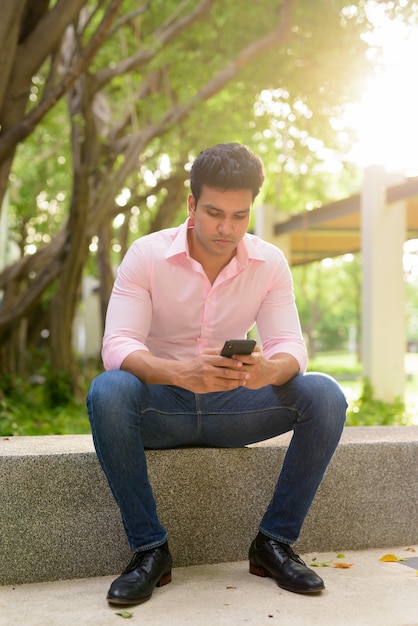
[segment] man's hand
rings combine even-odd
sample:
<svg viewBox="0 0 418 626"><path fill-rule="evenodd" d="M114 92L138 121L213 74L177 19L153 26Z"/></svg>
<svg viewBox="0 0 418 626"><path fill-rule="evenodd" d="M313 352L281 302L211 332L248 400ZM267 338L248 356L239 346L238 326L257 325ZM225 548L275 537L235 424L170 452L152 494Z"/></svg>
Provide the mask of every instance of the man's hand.
<svg viewBox="0 0 418 626"><path fill-rule="evenodd" d="M216 391L226 391L234 389L240 386L246 386L248 380L250 376L249 372L245 371L243 363L235 359L220 356L220 349L207 349L199 356L189 361L181 363L180 370L180 380L177 384L196 393L206 393Z"/></svg>
<svg viewBox="0 0 418 626"><path fill-rule="evenodd" d="M265 358L260 350L257 346L251 355L236 355L231 358L241 362L243 371L250 374L246 382L246 386L251 389L257 389L269 385L281 385L287 382L297 374L299 373L299 363L292 355L285 353L278 353L274 355L269 359Z"/></svg>

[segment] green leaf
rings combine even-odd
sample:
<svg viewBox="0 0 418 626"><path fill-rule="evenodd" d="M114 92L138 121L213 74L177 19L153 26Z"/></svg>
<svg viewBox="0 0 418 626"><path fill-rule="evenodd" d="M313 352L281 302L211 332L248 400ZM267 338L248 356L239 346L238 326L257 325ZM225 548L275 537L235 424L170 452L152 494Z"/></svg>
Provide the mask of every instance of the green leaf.
<svg viewBox="0 0 418 626"><path fill-rule="evenodd" d="M344 554L340 553L338 554L337 554L336 558L341 559L346 558Z"/></svg>
<svg viewBox="0 0 418 626"><path fill-rule="evenodd" d="M123 611L117 612L116 615L120 616L127 619L132 617L133 615L134 614L128 611L124 610Z"/></svg>

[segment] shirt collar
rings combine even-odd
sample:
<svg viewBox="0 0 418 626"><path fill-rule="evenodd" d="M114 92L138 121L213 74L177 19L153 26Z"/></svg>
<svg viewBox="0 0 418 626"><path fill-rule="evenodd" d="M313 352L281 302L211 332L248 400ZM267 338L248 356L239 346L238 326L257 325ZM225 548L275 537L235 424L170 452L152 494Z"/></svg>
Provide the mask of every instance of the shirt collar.
<svg viewBox="0 0 418 626"><path fill-rule="evenodd" d="M186 221L177 228L177 232L166 254L166 258L174 257L175 256L185 254L187 257L189 254L188 244L187 237L187 231L189 227L189 217Z"/></svg>

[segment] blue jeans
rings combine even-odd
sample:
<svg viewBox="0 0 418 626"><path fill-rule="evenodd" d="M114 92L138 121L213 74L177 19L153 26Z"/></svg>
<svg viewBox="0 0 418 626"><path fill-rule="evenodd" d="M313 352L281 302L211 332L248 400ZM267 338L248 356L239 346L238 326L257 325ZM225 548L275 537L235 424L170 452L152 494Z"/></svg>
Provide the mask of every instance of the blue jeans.
<svg viewBox="0 0 418 626"><path fill-rule="evenodd" d="M293 435L281 469L272 499L260 523L259 530L268 537L290 544L296 540L323 476L337 446L344 426L347 403L339 385L327 375L312 373L298 375L286 384L279 386L267 386L257 390L240 387L233 391L198 394L173 386L146 385L130 373L117 370L102 373L92 382L87 399L88 410L97 456L119 508L131 550L145 550L162 545L167 539L167 532L158 519L155 501L148 477L145 449L175 448L185 446L238 447L270 438L293 430Z"/></svg>

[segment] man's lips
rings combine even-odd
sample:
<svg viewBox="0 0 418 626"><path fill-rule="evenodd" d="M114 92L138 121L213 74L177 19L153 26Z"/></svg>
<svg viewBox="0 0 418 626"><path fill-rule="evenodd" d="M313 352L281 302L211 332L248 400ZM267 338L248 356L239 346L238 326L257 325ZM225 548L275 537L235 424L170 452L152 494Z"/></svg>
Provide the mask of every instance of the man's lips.
<svg viewBox="0 0 418 626"><path fill-rule="evenodd" d="M226 246L233 244L234 244L234 241L227 239L225 239L217 238L213 240L217 245Z"/></svg>

